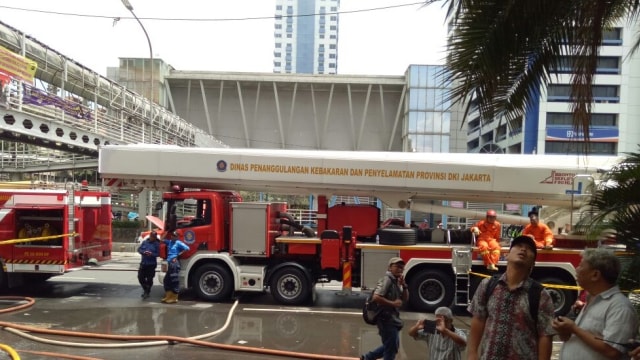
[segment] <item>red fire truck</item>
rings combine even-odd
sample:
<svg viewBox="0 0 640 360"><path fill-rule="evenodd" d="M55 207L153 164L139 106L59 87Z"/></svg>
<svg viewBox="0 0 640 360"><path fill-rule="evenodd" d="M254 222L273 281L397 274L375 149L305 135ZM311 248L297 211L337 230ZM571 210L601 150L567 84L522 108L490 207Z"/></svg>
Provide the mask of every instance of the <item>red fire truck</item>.
<svg viewBox="0 0 640 360"><path fill-rule="evenodd" d="M159 228L176 227L191 249L182 259L181 281L184 287L193 288L201 299L216 301L227 299L235 292L269 292L281 304L299 304L312 298L316 283L342 280L347 288L372 288L391 257L400 255L406 262L405 277L409 285L410 303L415 310L432 311L439 306L466 305L481 278L472 273L486 273L469 232L459 232L454 236L446 230L434 230L430 242L416 243L416 230L405 228L380 228L380 211L374 206L341 204L329 207L328 195L363 195L376 197L388 204L429 212L444 213L471 218L484 218L484 213L431 205L434 200L468 200L577 207L584 200L587 181L593 181L599 170L614 165L616 158L525 155L386 153L245 149L210 149L144 145L130 146L105 146L100 149L99 170L107 183L124 187L172 190L163 194L165 219L190 219L166 226L163 219L150 217ZM571 240L564 236L553 250L540 250L533 277L547 284L575 285L575 269L586 242ZM314 194L317 201L317 228L313 231L289 214L286 202L244 202L235 189L290 194ZM565 313L576 298L576 290L550 287L557 309ZM499 218L503 223L523 223L527 218L500 213ZM505 262L500 260L499 267L504 270ZM508 241L503 249L508 252Z"/></svg>
<svg viewBox="0 0 640 360"><path fill-rule="evenodd" d="M83 190L70 188L65 190L35 189L0 189L0 261L2 265L0 269L0 289L44 280L82 267L91 261L105 261L111 259L111 198L109 192Z"/></svg>

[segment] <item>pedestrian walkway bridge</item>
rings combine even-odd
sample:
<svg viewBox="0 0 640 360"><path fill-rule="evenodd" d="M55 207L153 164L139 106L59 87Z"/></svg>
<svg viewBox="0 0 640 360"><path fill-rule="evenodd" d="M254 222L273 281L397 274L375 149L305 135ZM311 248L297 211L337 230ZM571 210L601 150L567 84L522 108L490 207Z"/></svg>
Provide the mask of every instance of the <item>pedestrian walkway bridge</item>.
<svg viewBox="0 0 640 360"><path fill-rule="evenodd" d="M37 70L34 83L25 82L15 78L4 84L0 98L0 140L5 140L0 151L0 165L3 171L29 172L58 170L62 168L97 167L96 159L99 146L109 144L122 144L145 143L176 145L187 147L225 147L223 143L169 111L121 85L102 76L14 28L0 22L0 46L14 53L37 63ZM42 148L55 150L43 152ZM25 148L21 144L33 145Z"/></svg>

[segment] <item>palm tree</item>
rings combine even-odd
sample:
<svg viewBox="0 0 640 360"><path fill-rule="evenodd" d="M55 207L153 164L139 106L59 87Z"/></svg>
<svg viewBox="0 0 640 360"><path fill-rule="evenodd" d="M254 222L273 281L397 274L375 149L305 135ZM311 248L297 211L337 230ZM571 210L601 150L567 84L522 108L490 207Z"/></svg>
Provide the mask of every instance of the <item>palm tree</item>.
<svg viewBox="0 0 640 360"><path fill-rule="evenodd" d="M640 152L628 153L619 164L604 174L602 181L594 185L592 196L587 204L593 210L593 216L580 222L578 226L593 238L598 236L605 231L611 231L615 234L617 242L626 245L628 250L634 255L620 279L621 288L632 289L640 288L640 237Z"/></svg>
<svg viewBox="0 0 640 360"><path fill-rule="evenodd" d="M447 59L447 73L443 75L453 85L449 100L453 103L468 103L471 98L477 104L481 120L506 119L512 129L517 128L516 121L523 116L527 106L533 105L538 96L541 85L547 85L550 81L554 68L568 58L573 66L573 75L571 79L573 124L576 131L583 132L587 143L589 139L590 115L593 96L591 87L596 69L598 52L603 39L603 32L623 20L639 26L640 0L444 0L448 8L447 17L451 25ZM640 35L632 48L631 53L635 52L640 46ZM427 5L439 0L427 0Z"/></svg>

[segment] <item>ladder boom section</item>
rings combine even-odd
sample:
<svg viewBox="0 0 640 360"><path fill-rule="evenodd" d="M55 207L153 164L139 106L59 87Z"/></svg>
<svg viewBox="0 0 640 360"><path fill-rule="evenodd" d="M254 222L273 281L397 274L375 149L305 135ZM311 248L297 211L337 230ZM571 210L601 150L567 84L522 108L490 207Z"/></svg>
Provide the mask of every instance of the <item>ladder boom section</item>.
<svg viewBox="0 0 640 360"><path fill-rule="evenodd" d="M565 206L571 204L572 199L584 195L589 180L618 162L620 158L601 156L528 155L497 154L373 152L324 151L302 150L211 148L189 148L149 145L107 145L100 149L99 170L103 178L131 186L167 189L171 184L185 187L227 190L265 191L288 194L349 195L377 196L393 206L396 201L412 199L479 201L494 201Z"/></svg>

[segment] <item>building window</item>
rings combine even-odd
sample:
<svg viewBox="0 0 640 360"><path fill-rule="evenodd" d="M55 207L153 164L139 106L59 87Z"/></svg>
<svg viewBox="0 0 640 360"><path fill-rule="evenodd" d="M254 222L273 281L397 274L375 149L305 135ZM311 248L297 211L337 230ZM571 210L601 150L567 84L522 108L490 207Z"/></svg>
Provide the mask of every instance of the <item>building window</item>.
<svg viewBox="0 0 640 360"><path fill-rule="evenodd" d="M275 29L278 30L282 29L282 24L275 24Z"/></svg>
<svg viewBox="0 0 640 360"><path fill-rule="evenodd" d="M276 43L275 46L277 48L281 48L282 46L282 44L280 43Z"/></svg>
<svg viewBox="0 0 640 360"><path fill-rule="evenodd" d="M276 67L280 67L281 66L281 62L274 62L274 66Z"/></svg>
<svg viewBox="0 0 640 360"><path fill-rule="evenodd" d="M584 142L578 141L545 141L545 154L564 154L562 155L580 154L584 153ZM590 142L588 154L591 155L617 155L617 143L605 142Z"/></svg>
<svg viewBox="0 0 640 360"><path fill-rule="evenodd" d="M616 127L618 114L611 114L597 113L595 114L591 114L590 125L598 127ZM546 121L547 126L573 126L573 117L571 113L556 113L552 112L547 114Z"/></svg>
<svg viewBox="0 0 640 360"><path fill-rule="evenodd" d="M612 56L603 56L597 58L596 73L599 74L620 74L620 57ZM560 73L573 73L575 57L566 56L559 59L557 64L553 64L550 69L551 72Z"/></svg>
<svg viewBox="0 0 640 360"><path fill-rule="evenodd" d="M612 28L614 29L605 30L603 33L603 37L602 41L603 45L622 45L622 28Z"/></svg>
<svg viewBox="0 0 640 360"><path fill-rule="evenodd" d="M329 47L331 50L335 50L336 48L336 44L330 44Z"/></svg>
<svg viewBox="0 0 640 360"><path fill-rule="evenodd" d="M619 86L611 85L594 85L592 90L593 96L594 103L619 103ZM571 85L563 85L554 84L548 86L547 93L547 101L552 102L567 102L571 101Z"/></svg>

